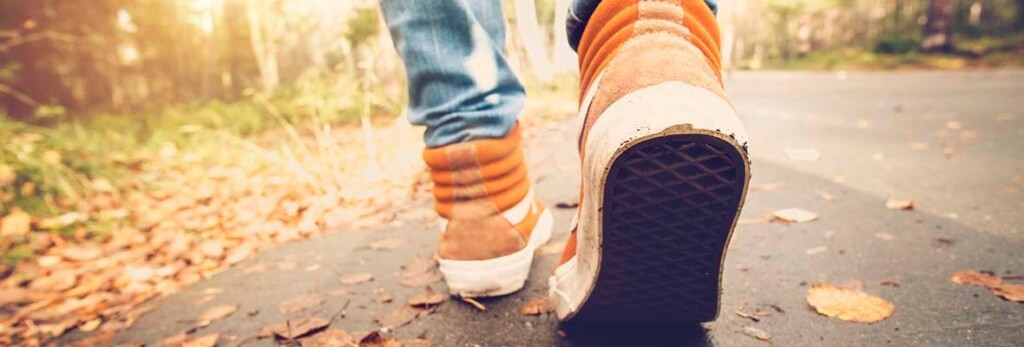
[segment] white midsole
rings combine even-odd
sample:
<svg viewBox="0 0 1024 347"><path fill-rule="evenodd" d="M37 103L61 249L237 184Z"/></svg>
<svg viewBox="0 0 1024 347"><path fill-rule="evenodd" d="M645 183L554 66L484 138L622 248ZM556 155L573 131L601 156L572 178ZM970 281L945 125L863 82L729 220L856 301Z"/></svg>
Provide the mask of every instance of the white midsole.
<svg viewBox="0 0 1024 347"><path fill-rule="evenodd" d="M517 252L497 258L484 260L453 260L439 259L439 266L451 294L464 297L480 297L504 295L517 291L523 287L529 274L536 249L548 242L551 236L554 220L552 214L549 209L545 208L538 220L525 247Z"/></svg>
<svg viewBox="0 0 1024 347"><path fill-rule="evenodd" d="M579 208L577 227L577 245L576 256L558 268L549 280L551 300L560 319L569 319L578 310L589 295L595 283L600 265L602 232L601 214L606 177L615 159L627 149L638 143L657 137L691 133L702 133L732 140L739 144L745 144L747 140L745 131L733 108L716 93L681 82L672 81L640 89L621 98L608 107L590 130L585 145L582 172L584 193Z"/></svg>

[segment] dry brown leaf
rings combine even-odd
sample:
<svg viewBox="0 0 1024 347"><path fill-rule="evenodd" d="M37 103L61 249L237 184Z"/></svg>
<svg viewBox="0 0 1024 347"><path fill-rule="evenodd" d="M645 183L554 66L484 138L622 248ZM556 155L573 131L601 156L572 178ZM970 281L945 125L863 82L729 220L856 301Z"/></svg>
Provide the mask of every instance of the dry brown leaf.
<svg viewBox="0 0 1024 347"><path fill-rule="evenodd" d="M399 281L403 286L410 287L423 287L439 281L443 278L437 267L438 263L432 256L422 255L416 257L406 264L402 266L402 270L399 275Z"/></svg>
<svg viewBox="0 0 1024 347"><path fill-rule="evenodd" d="M877 238L886 241L892 241L896 239L895 235L885 232L878 232L873 235Z"/></svg>
<svg viewBox="0 0 1024 347"><path fill-rule="evenodd" d="M344 331L336 329L328 329L306 337L300 338L298 341L302 347L349 347L353 345L354 341L353 337Z"/></svg>
<svg viewBox="0 0 1024 347"><path fill-rule="evenodd" d="M522 306L519 310L521 314L526 315L539 315L548 313L554 311L554 307L551 305L550 301L546 298L536 298L531 300Z"/></svg>
<svg viewBox="0 0 1024 347"><path fill-rule="evenodd" d="M13 208L9 214L0 218L0 236L23 236L27 234L31 231L31 216L18 208Z"/></svg>
<svg viewBox="0 0 1024 347"><path fill-rule="evenodd" d="M460 300L475 307L476 308L481 311L486 311L487 309L488 308L481 303L473 298L467 297L459 297Z"/></svg>
<svg viewBox="0 0 1024 347"><path fill-rule="evenodd" d="M78 327L78 330L85 332L89 332L94 330L99 327L102 322L102 320L97 318L84 323Z"/></svg>
<svg viewBox="0 0 1024 347"><path fill-rule="evenodd" d="M769 334L763 330L755 327L747 326L743 328L744 334L755 338L762 341L769 341L772 339L772 335Z"/></svg>
<svg viewBox="0 0 1024 347"><path fill-rule="evenodd" d="M1007 300L1017 302L1019 303L1024 302L1024 285L1020 284L1003 284L989 288L992 293Z"/></svg>
<svg viewBox="0 0 1024 347"><path fill-rule="evenodd" d="M7 304L17 304L24 303L29 301L29 291L25 289L21 288L10 288L6 289L0 289L0 306Z"/></svg>
<svg viewBox="0 0 1024 347"><path fill-rule="evenodd" d="M440 294L434 292L431 287L427 286L421 293L407 300L407 304L414 307L426 307L435 306L440 304L447 300L447 296Z"/></svg>
<svg viewBox="0 0 1024 347"><path fill-rule="evenodd" d="M233 305L220 305L209 308L200 315L196 323L196 327L205 327L211 324L215 320L221 319L229 316L238 310L239 305L235 304Z"/></svg>
<svg viewBox="0 0 1024 347"><path fill-rule="evenodd" d="M350 274L342 276L339 279L340 283L347 285L356 284L373 281L374 279L373 275L369 273L353 273L355 274Z"/></svg>
<svg viewBox="0 0 1024 347"><path fill-rule="evenodd" d="M286 314L299 312L314 306L320 305L324 302L323 298L317 293L308 293L288 299L280 303L279 308L280 312Z"/></svg>
<svg viewBox="0 0 1024 347"><path fill-rule="evenodd" d="M915 205L912 200L904 200L889 198L886 202L885 206L889 209L904 210L909 210L914 209Z"/></svg>
<svg viewBox="0 0 1024 347"><path fill-rule="evenodd" d="M96 259L102 256L102 250L95 246L83 247L73 246L64 248L60 252L61 256L67 259L75 261L87 261Z"/></svg>
<svg viewBox="0 0 1024 347"><path fill-rule="evenodd" d="M369 248L373 250L383 251L386 250L392 250L396 249L401 246L405 243L405 239L397 238L388 239L380 240L373 242L369 244Z"/></svg>
<svg viewBox="0 0 1024 347"><path fill-rule="evenodd" d="M774 211L772 214L775 218L788 223L803 223L812 221L818 219L818 214L798 208L789 208Z"/></svg>
<svg viewBox="0 0 1024 347"><path fill-rule="evenodd" d="M339 296L345 296L351 293L349 291L347 288L341 287L343 288L338 288L328 291L326 295L334 297Z"/></svg>
<svg viewBox="0 0 1024 347"><path fill-rule="evenodd" d="M402 346L398 341L391 337L386 337L381 335L379 331L375 331L368 334L359 340L358 347L400 347Z"/></svg>
<svg viewBox="0 0 1024 347"><path fill-rule="evenodd" d="M186 341L179 346L183 347L215 347L216 343L220 337L220 333L215 333L196 338Z"/></svg>
<svg viewBox="0 0 1024 347"><path fill-rule="evenodd" d="M807 302L820 314L846 321L865 323L874 323L887 318L893 314L895 307L891 302L866 293L838 287L828 284L819 283L811 286L807 295Z"/></svg>
<svg viewBox="0 0 1024 347"><path fill-rule="evenodd" d="M1002 280L1000 277L987 273L970 270L964 270L954 274L950 277L950 281L959 284L973 285L991 288L1002 285Z"/></svg>
<svg viewBox="0 0 1024 347"><path fill-rule="evenodd" d="M423 315L428 314L432 311L419 309L404 305L393 311L386 313L375 315L373 319L384 327L389 327L396 328L404 325Z"/></svg>
<svg viewBox="0 0 1024 347"><path fill-rule="evenodd" d="M268 325L261 329L258 336L267 337L276 336L286 340L292 340L320 330L328 326L330 322L324 319L316 317L304 317L302 318L292 319Z"/></svg>
<svg viewBox="0 0 1024 347"><path fill-rule="evenodd" d="M180 332L173 335L168 336L162 339L156 343L156 346L163 347L180 346L188 340L188 336L186 332Z"/></svg>
<svg viewBox="0 0 1024 347"><path fill-rule="evenodd" d="M58 292L64 291L73 288L77 279L77 273L73 270L61 270L51 273L50 275L33 280L29 285L28 288L33 291Z"/></svg>

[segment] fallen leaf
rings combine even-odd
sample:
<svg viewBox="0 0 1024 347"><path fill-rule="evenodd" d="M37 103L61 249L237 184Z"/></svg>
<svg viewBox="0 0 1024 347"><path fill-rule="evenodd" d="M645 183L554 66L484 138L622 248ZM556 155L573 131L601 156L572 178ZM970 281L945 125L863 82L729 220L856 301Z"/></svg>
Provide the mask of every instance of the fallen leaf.
<svg viewBox="0 0 1024 347"><path fill-rule="evenodd" d="M806 300L820 314L846 321L865 323L874 323L887 318L893 314L895 307L891 302L866 293L838 287L828 284L819 283L810 286Z"/></svg>
<svg viewBox="0 0 1024 347"><path fill-rule="evenodd" d="M96 259L102 256L102 250L97 247L66 247L59 252L61 256L67 259L75 261L87 261Z"/></svg>
<svg viewBox="0 0 1024 347"><path fill-rule="evenodd" d="M324 301L320 295L316 293L308 293L288 299L280 303L279 308L280 312L286 314L298 312L323 303Z"/></svg>
<svg viewBox="0 0 1024 347"><path fill-rule="evenodd" d="M327 292L327 295L330 296L334 297L339 296L345 296L349 294L350 294L349 290L346 288L341 287L343 288L337 288Z"/></svg>
<svg viewBox="0 0 1024 347"><path fill-rule="evenodd" d="M430 310L417 309L412 307L404 305L393 311L376 315L372 319L384 327L396 328L405 325L424 314L428 314Z"/></svg>
<svg viewBox="0 0 1024 347"><path fill-rule="evenodd" d="M882 240L888 241L892 241L896 239L895 235L894 235L890 233L883 232L879 232L874 234L875 237Z"/></svg>
<svg viewBox="0 0 1024 347"><path fill-rule="evenodd" d="M773 191L781 188L786 184L782 180L777 182L758 184L752 184L747 188L751 192L758 192Z"/></svg>
<svg viewBox="0 0 1024 347"><path fill-rule="evenodd" d="M27 234L31 231L31 216L18 208L13 208L9 214L0 219L0 236L23 236Z"/></svg>
<svg viewBox="0 0 1024 347"><path fill-rule="evenodd" d="M407 300L407 304L414 307L429 307L438 305L447 300L447 296L440 294L434 292L430 286L426 286L421 293Z"/></svg>
<svg viewBox="0 0 1024 347"><path fill-rule="evenodd" d="M268 325L262 328L259 333L259 336L266 337L276 336L286 340L292 340L320 330L328 326L330 322L324 319L316 317L304 317L302 318L292 319Z"/></svg>
<svg viewBox="0 0 1024 347"><path fill-rule="evenodd" d="M161 347L168 347L175 346L175 347L183 345L188 340L188 336L186 332L180 332L173 335L168 336L162 339L156 343L156 346Z"/></svg>
<svg viewBox="0 0 1024 347"><path fill-rule="evenodd" d="M828 247L824 246L818 246L820 247L816 247L805 250L806 255L813 255L821 253L826 251Z"/></svg>
<svg viewBox="0 0 1024 347"><path fill-rule="evenodd" d="M217 341L220 337L220 333L215 333L188 340L179 345L182 347L214 347Z"/></svg>
<svg viewBox="0 0 1024 347"><path fill-rule="evenodd" d="M356 284L373 281L374 279L373 275L369 273L355 273L353 274L345 275L339 278L340 283L347 285Z"/></svg>
<svg viewBox="0 0 1024 347"><path fill-rule="evenodd" d="M229 316L238 310L239 305L235 304L236 305L220 305L212 307L203 312L197 320L196 327L205 327L211 324L215 320L221 319Z"/></svg>
<svg viewBox="0 0 1024 347"><path fill-rule="evenodd" d="M10 288L6 289L0 289L0 306L7 304L19 304L24 303L29 301L29 291L25 289L21 288Z"/></svg>
<svg viewBox="0 0 1024 347"><path fill-rule="evenodd" d="M383 251L384 250L391 250L395 249L399 247L405 243L405 239L393 238L389 239L380 240L373 242L369 244L369 248L373 250Z"/></svg>
<svg viewBox="0 0 1024 347"><path fill-rule="evenodd" d="M740 310L738 310L734 313L738 316L742 318L748 319L754 322L760 322L760 318L759 318L747 313Z"/></svg>
<svg viewBox="0 0 1024 347"><path fill-rule="evenodd" d="M547 298L536 298L531 300L525 304L520 308L520 313L524 315L538 315L545 314L554 310L554 308L548 300Z"/></svg>
<svg viewBox="0 0 1024 347"><path fill-rule="evenodd" d="M29 283L28 289L35 291L56 292L61 292L72 288L76 284L77 276L74 270L61 270L52 273L44 277L38 278Z"/></svg>
<svg viewBox="0 0 1024 347"><path fill-rule="evenodd" d="M743 327L744 334L755 338L762 341L769 341L772 339L772 335L768 334L768 333L761 329L750 326Z"/></svg>
<svg viewBox="0 0 1024 347"><path fill-rule="evenodd" d="M787 209L777 210L772 213L773 217L788 223L803 223L812 221L818 219L818 214L798 208L789 208Z"/></svg>
<svg viewBox="0 0 1024 347"><path fill-rule="evenodd" d="M402 266L402 270L399 275L399 281L403 286L410 287L421 287L426 286L441 280L443 277L438 268L438 262L431 256L425 255L421 255L414 258L408 263Z"/></svg>
<svg viewBox="0 0 1024 347"><path fill-rule="evenodd" d="M990 288L1002 285L1002 279L989 273L979 272L971 270L964 270L954 274L950 277L950 281L959 284L973 285L977 286L988 287Z"/></svg>
<svg viewBox="0 0 1024 347"><path fill-rule="evenodd" d="M348 347L353 345L354 343L353 337L344 331L336 329L327 329L315 334L301 338L298 341L302 347Z"/></svg>
<svg viewBox="0 0 1024 347"><path fill-rule="evenodd" d="M391 337L386 337L381 335L379 331L375 331L368 334L359 340L358 347L400 347L401 345L398 341Z"/></svg>
<svg viewBox="0 0 1024 347"><path fill-rule="evenodd" d="M992 293L1007 300L1017 302L1024 302L1024 285L1020 284L1004 284L989 288Z"/></svg>
<svg viewBox="0 0 1024 347"><path fill-rule="evenodd" d="M94 319L84 323L78 327L78 330L85 332L89 332L94 330L99 327L103 320L99 319Z"/></svg>
<svg viewBox="0 0 1024 347"><path fill-rule="evenodd" d="M911 200L904 200L889 198L886 202L885 206L890 209L903 210L909 210L914 209L914 202Z"/></svg>
<svg viewBox="0 0 1024 347"><path fill-rule="evenodd" d="M486 306L485 306L473 298L467 297L459 297L460 300L469 304L481 311L485 311L487 310Z"/></svg>

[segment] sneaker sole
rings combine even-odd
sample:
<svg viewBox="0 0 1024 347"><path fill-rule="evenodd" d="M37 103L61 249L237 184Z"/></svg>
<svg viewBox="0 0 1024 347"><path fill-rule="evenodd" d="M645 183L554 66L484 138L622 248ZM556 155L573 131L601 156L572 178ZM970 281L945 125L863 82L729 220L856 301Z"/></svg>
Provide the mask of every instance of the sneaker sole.
<svg viewBox="0 0 1024 347"><path fill-rule="evenodd" d="M614 160L606 178L603 206L601 260L597 276L589 296L575 315L574 321L612 323L672 322L671 323L712 321L718 316L723 258L745 193L747 178L747 157L735 142L705 134L679 134L653 138L634 144Z"/></svg>
<svg viewBox="0 0 1024 347"><path fill-rule="evenodd" d="M744 128L731 105L716 94L695 86L673 81L637 90L621 98L608 107L590 129L584 148L582 196L575 226L577 237L576 255L557 267L549 282L549 295L560 320L618 323L670 323L708 321L717 317L723 255L743 202L750 173ZM708 172L729 178L713 177Z"/></svg>

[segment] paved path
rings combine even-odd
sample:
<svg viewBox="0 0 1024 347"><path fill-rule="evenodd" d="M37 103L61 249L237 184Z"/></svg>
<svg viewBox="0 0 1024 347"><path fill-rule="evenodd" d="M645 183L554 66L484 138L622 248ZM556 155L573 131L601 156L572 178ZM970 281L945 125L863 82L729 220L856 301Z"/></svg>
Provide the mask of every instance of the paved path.
<svg viewBox="0 0 1024 347"><path fill-rule="evenodd" d="M910 345L949 346L980 345L1019 345L1024 343L1024 305L1001 300L981 288L954 285L946 278L955 271L969 269L1024 274L1024 191L1024 122L1024 71L998 71L851 73L848 77L830 73L738 73L730 77L729 88L750 133L755 184L784 183L778 190L750 193L742 219L758 218L776 209L798 207L820 213L820 220L803 224L752 224L739 227L727 258L722 315L704 331L691 328L650 328L640 332L619 327L560 328L553 316L522 316L517 311L526 301L543 295L557 255L538 256L528 288L518 294L485 301L486 313L452 300L440 306L435 313L396 330L391 335L406 338L423 336L444 346L653 345L768 345L741 333L744 326L754 326L773 335L773 344L785 346ZM393 310L419 290L399 286L396 275L400 266L416 255L431 253L436 242L437 229L417 220L368 232L342 232L279 247L179 293L156 302L160 305L114 341L151 342L184 330L206 308L219 304L241 304L240 311L195 333L219 332L239 337L231 346L255 334L262 326L290 317L278 311L280 301L313 290L325 293L340 286L338 274L367 271L375 274L374 282L348 286L354 294L329 299L323 306L293 316L316 314L327 318L347 307L331 326L355 333L378 329L371 316ZM531 140L529 154L541 199L549 204L574 199L578 178L571 119L553 125ZM814 314L804 300L810 282L844 283L862 280L866 291L890 300L898 307L890 319L871 325L842 322ZM733 312L744 303L749 311L773 304L785 311L754 323ZM887 196L913 199L919 207L913 211L893 211L884 207ZM396 251L366 250L369 242L398 237L408 241ZM556 210L556 240L564 240L572 210ZM793 160L785 149L815 149L821 153L817 161ZM213 302L195 305L207 288L224 288ZM382 290L396 298L391 304L376 303L374 292ZM242 270L259 263L267 264L268 271L248 274ZM274 345L272 340L258 340L246 346ZM818 192L833 195L834 202L825 202ZM808 255L807 250L823 247L824 251ZM881 285L881 281L894 281L899 287ZM292 270L279 270L280 265L294 265Z"/></svg>

